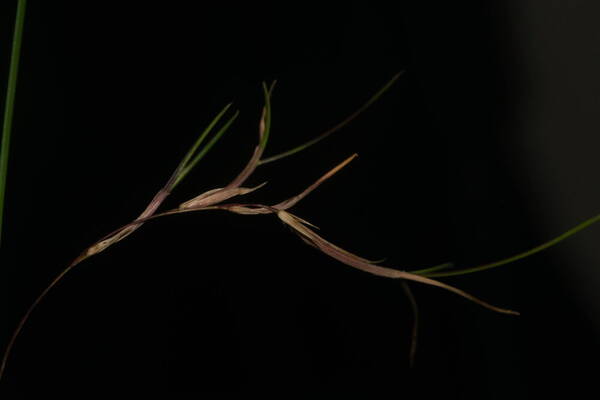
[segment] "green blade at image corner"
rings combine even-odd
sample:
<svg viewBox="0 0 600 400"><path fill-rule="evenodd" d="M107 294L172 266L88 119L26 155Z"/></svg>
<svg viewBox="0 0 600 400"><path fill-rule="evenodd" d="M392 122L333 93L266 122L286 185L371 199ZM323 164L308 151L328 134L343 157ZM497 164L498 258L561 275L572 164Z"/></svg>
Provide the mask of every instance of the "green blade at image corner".
<svg viewBox="0 0 600 400"><path fill-rule="evenodd" d="M19 64L20 57L26 6L26 0L19 0L17 4L17 8L13 38L6 97L2 133L2 139L0 151L0 244L1 242L6 191L8 164L12 126L16 93Z"/></svg>

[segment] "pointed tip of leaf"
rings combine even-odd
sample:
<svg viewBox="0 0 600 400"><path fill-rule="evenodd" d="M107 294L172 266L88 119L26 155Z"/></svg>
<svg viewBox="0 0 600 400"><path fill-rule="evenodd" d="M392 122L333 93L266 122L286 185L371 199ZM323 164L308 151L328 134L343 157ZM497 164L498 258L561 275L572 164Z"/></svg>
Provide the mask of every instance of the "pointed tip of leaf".
<svg viewBox="0 0 600 400"><path fill-rule="evenodd" d="M309 194L320 185L325 181L335 174L349 163L359 155L355 153L354 154L323 175L314 183L298 195L277 204L272 207L284 210L292 207Z"/></svg>

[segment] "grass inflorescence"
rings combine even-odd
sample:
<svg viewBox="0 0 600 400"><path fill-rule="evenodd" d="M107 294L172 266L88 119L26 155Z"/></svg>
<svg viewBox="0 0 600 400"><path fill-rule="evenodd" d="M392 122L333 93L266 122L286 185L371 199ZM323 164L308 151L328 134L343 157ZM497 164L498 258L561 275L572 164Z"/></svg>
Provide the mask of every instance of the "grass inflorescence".
<svg viewBox="0 0 600 400"><path fill-rule="evenodd" d="M97 255L131 235L145 223L170 215L201 211L222 210L243 215L274 215L304 241L324 254L346 265L374 275L399 280L411 306L414 317L410 348L410 361L414 362L417 342L419 314L417 302L408 284L409 281L437 287L452 292L486 308L503 314L518 315L515 311L493 305L458 288L432 278L462 275L478 272L508 264L533 255L559 243L600 220L600 215L591 218L555 238L524 252L493 262L474 267L456 269L452 263L445 263L432 267L408 271L388 266L382 266L380 262L366 259L339 247L316 232L312 223L291 212L293 207L321 185L353 161L358 156L354 153L322 175L312 184L298 194L273 204L260 204L249 202L228 202L232 199L248 194L263 187L266 183L253 187L245 187L245 183L259 166L286 158L311 147L345 127L384 95L401 76L401 72L396 74L369 98L365 103L343 120L308 141L283 152L265 158L264 154L271 135L272 108L271 101L274 85L262 84L264 103L258 123L258 140L244 168L228 183L221 187L208 190L180 203L179 207L166 211L158 212L165 200L230 129L239 115L239 111L232 111L232 104L228 104L209 122L177 166L171 176L150 201L137 218L106 235L85 249L64 269L59 273L33 302L18 323L6 347L0 366L0 381L7 367L11 352L23 328L35 309L51 290L75 267L88 258ZM3 127L0 167L0 233L6 186L6 182L9 148L22 34L26 0L19 0L14 35Z"/></svg>

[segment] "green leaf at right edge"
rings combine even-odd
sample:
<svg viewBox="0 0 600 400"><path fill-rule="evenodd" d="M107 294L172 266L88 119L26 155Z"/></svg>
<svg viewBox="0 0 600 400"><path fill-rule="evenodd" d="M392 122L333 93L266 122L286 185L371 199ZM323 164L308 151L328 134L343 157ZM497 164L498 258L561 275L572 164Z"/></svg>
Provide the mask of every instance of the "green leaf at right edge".
<svg viewBox="0 0 600 400"><path fill-rule="evenodd" d="M531 249L498 261L460 270L440 272L435 272L428 268L423 270L409 271L412 273L432 278L455 276L463 275L483 271L511 263L533 255L551 247L572 236L582 230L600 221L600 213L567 231L557 237Z"/></svg>

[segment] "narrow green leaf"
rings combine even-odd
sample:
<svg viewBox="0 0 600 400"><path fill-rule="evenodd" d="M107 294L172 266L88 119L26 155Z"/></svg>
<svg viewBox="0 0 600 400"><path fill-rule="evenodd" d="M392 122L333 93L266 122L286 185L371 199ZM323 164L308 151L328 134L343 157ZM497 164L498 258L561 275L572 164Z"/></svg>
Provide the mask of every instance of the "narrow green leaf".
<svg viewBox="0 0 600 400"><path fill-rule="evenodd" d="M433 272L426 270L411 271L411 273L429 277L442 277L463 275L471 273L479 272L504 265L508 264L533 255L551 247L572 236L582 230L600 221L600 214L585 221L555 238L531 249L507 258L494 262L485 264L475 267L460 270L443 272Z"/></svg>
<svg viewBox="0 0 600 400"><path fill-rule="evenodd" d="M445 263L441 264L435 266L424 269L421 269L417 271L409 271L412 273L417 273L421 275L429 273L436 272L441 270L448 269L454 267L454 263L450 262Z"/></svg>
<svg viewBox="0 0 600 400"><path fill-rule="evenodd" d="M186 164L173 183L172 188L174 188L195 166L208 152L216 143L229 128L238 116L240 111L236 111L235 113L211 139L196 155L193 159ZM221 116L216 116L219 118Z"/></svg>
<svg viewBox="0 0 600 400"><path fill-rule="evenodd" d="M1 149L0 150L0 238L1 240L5 198L6 192L6 187L10 142L11 135L17 84L20 55L26 7L26 0L19 0L17 6L10 63L4 114Z"/></svg>
<svg viewBox="0 0 600 400"><path fill-rule="evenodd" d="M196 141L187 153L180 163L178 167L179 170L183 170L198 148L202 142L227 111L231 107L232 103L229 103L223 108L204 130Z"/></svg>
<svg viewBox="0 0 600 400"><path fill-rule="evenodd" d="M382 96L399 78L404 72L403 70L395 75L365 103L353 113L342 121L333 127L316 137L296 147L289 150L264 159L259 162L259 165L268 163L287 157L303 150L319 142L348 124L360 115Z"/></svg>

